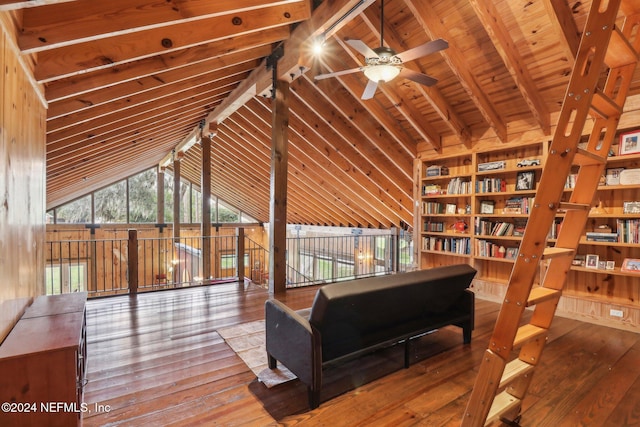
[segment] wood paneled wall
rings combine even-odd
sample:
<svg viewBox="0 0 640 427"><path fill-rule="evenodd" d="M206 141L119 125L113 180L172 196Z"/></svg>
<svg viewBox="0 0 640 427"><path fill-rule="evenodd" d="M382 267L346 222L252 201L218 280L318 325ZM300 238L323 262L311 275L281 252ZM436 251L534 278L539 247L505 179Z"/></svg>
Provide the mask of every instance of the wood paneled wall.
<svg viewBox="0 0 640 427"><path fill-rule="evenodd" d="M33 297L43 292L44 272L43 248L45 231L45 126L46 110L37 87L32 84L26 64L20 59L15 43L11 15L0 11L0 342L4 339Z"/></svg>

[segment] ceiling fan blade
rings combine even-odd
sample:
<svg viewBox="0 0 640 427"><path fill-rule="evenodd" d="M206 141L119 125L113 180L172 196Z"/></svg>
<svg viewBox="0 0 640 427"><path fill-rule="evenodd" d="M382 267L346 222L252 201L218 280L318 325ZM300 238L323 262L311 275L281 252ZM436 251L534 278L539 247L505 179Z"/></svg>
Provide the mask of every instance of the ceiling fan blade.
<svg viewBox="0 0 640 427"><path fill-rule="evenodd" d="M395 55L399 58L404 62L407 62L448 48L448 42L442 39L437 39Z"/></svg>
<svg viewBox="0 0 640 427"><path fill-rule="evenodd" d="M369 80L361 97L361 99L366 100L373 98L374 95L378 85L378 83L372 80Z"/></svg>
<svg viewBox="0 0 640 427"><path fill-rule="evenodd" d="M375 58L379 55L372 49L360 40L356 39L345 40L347 43L366 58Z"/></svg>
<svg viewBox="0 0 640 427"><path fill-rule="evenodd" d="M432 86L437 83L437 79L421 73L416 72L407 68L403 68L400 72L400 76L425 86Z"/></svg>
<svg viewBox="0 0 640 427"><path fill-rule="evenodd" d="M360 67L356 68L345 70L328 73L324 74L317 75L313 78L316 80L320 80L332 77L340 76L342 75L349 74L361 71L365 68L363 67Z"/></svg>

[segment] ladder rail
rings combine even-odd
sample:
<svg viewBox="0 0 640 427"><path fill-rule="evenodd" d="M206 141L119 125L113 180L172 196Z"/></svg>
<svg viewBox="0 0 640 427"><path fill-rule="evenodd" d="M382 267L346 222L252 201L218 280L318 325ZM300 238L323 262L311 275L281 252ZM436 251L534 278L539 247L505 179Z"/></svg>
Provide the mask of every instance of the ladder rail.
<svg viewBox="0 0 640 427"><path fill-rule="evenodd" d="M561 111L533 205L499 315L462 420L461 426L481 426L496 419L502 414L512 416L524 397L531 381L533 370L523 369L520 364L537 365L546 342L546 331L550 326L576 250L588 218L588 207L594 204L600 177L606 165L606 158L614 139L637 62L640 49L640 35L631 43L628 38L640 32L640 15L636 14L640 8L640 2L633 0L593 0ZM559 208L568 209L553 250L556 256L549 261L541 286L547 290L532 293L533 282L547 245L547 233L557 215ZM568 203L561 203L564 192L564 180L575 165L579 165L578 178ZM586 149L577 149L589 115L593 117L593 125ZM614 26L621 3L625 2L623 10L627 15L621 32ZM526 305L535 305L529 325L519 326ZM512 382L494 403L497 391L513 378L519 370L527 373ZM506 363L515 345L522 345L516 361ZM608 65L609 69L603 91L598 89L599 79ZM532 339L523 339L529 333ZM503 374L510 378L501 380Z"/></svg>

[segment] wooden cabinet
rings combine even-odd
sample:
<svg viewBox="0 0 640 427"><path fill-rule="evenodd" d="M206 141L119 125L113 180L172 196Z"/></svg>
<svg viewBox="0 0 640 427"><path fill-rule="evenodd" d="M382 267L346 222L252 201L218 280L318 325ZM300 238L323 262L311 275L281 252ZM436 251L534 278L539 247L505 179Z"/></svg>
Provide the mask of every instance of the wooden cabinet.
<svg viewBox="0 0 640 427"><path fill-rule="evenodd" d="M513 143L454 153L420 157L416 164L417 189L416 218L416 238L421 269L463 262L473 265L478 271L477 280L504 286L508 281L528 217L529 210L538 191L544 191L538 184L550 145L549 140L523 143ZM594 254L600 261L613 261L615 268L590 268L585 265L574 265L571 269L564 295L624 305L637 309L640 298L640 288L637 284L640 274L621 270L624 259L640 259L640 245L637 240L625 241L623 237L614 242L593 241L587 238L587 233L606 231L616 234L637 234L640 213L623 211L625 203L640 201L640 183L607 181L604 176L578 249L578 259ZM640 154L608 157L607 169L612 171L640 169ZM549 230L548 245L553 247L557 232L564 218L560 212L553 227ZM562 200L568 201L572 190L569 181ZM544 274L544 263L539 274ZM470 189L463 184L471 182Z"/></svg>
<svg viewBox="0 0 640 427"><path fill-rule="evenodd" d="M38 297L16 324L0 347L0 401L6 403L0 415L0 426L69 426L81 424L83 405L82 399L86 368L86 318L85 311L86 293L73 293L63 295Z"/></svg>

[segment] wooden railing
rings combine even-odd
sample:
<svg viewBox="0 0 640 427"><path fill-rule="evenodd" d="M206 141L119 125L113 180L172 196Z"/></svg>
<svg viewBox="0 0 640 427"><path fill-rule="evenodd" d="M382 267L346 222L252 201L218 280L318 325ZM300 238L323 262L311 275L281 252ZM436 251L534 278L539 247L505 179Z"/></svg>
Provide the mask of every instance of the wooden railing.
<svg viewBox="0 0 640 427"><path fill-rule="evenodd" d="M128 239L72 240L47 242L45 276L46 294L56 294L87 290L89 297L105 296L181 287L197 286L233 281L248 281L267 287L269 278L269 253L261 244L244 235L242 228L234 235L207 237L155 238L139 238L137 230L129 230ZM404 271L412 267L410 237L409 232L403 236L395 234L368 236L356 235L324 237L299 237L287 239L287 287L307 286L375 275L389 274ZM205 262L205 242L210 247L209 264ZM136 248L132 257L130 248Z"/></svg>

